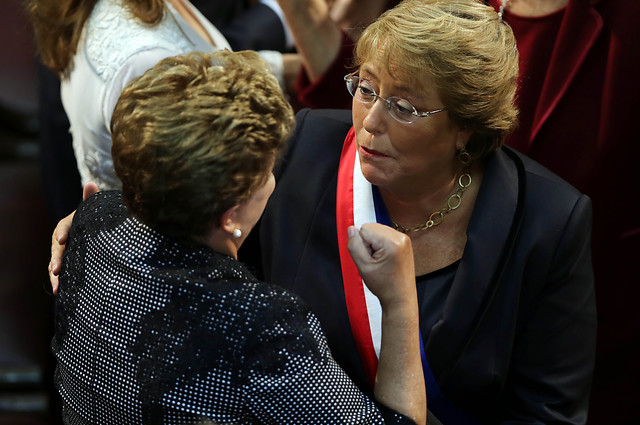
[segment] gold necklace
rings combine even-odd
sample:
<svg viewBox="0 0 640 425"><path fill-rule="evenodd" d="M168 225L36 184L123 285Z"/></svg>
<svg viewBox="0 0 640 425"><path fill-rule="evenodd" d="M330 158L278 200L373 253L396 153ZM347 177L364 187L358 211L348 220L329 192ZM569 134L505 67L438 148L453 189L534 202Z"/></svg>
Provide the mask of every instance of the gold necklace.
<svg viewBox="0 0 640 425"><path fill-rule="evenodd" d="M464 192L472 183L472 179L468 171L460 175L458 179L458 187L452 195L448 198L446 206L440 210L436 211L431 214L426 222L418 226L412 227L406 227L399 224L392 220L391 222L394 229L406 234L406 233L425 230L438 225L442 223L446 214L458 208L461 204L462 197Z"/></svg>

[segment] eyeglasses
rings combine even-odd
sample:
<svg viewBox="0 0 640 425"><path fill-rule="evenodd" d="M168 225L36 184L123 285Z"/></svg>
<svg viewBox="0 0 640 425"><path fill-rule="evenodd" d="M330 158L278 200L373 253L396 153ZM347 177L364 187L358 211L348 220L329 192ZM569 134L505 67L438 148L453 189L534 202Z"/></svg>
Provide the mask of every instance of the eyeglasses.
<svg viewBox="0 0 640 425"><path fill-rule="evenodd" d="M374 102L378 99L383 100L386 104L386 109L393 118L400 122L409 124L415 122L420 117L426 117L445 110L445 108L427 112L419 113L413 105L407 100L394 96L387 99L377 94L369 82L359 77L352 72L344 77L348 91L355 99L364 104L368 104Z"/></svg>

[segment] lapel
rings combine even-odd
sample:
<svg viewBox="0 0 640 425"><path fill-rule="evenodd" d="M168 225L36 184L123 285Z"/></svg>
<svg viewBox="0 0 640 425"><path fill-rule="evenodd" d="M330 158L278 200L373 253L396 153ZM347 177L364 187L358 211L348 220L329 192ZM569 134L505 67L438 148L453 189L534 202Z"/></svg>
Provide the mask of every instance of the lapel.
<svg viewBox="0 0 640 425"><path fill-rule="evenodd" d="M567 90L601 32L603 25L603 19L593 6L598 0L570 0L563 19L554 48L533 121L529 145L531 145L539 131Z"/></svg>
<svg viewBox="0 0 640 425"><path fill-rule="evenodd" d="M493 297L501 283L501 276L510 258L523 214L522 210L524 202L525 186L524 172L521 163L507 147L489 157L472 217L469 223L466 246L443 310L443 316L433 328L426 347L428 360L442 388L446 387L446 381L454 372L458 360L464 353L466 348L473 340L476 330L481 326L484 313L492 306Z"/></svg>

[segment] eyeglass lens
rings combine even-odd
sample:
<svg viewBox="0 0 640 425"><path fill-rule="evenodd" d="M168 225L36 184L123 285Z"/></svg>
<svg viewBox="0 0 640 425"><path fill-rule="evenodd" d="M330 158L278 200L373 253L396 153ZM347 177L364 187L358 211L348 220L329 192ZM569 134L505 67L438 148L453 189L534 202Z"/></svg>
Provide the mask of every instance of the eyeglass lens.
<svg viewBox="0 0 640 425"><path fill-rule="evenodd" d="M410 123L415 121L417 117L417 112L411 103L404 99L396 97L391 97L388 99L383 98L377 94L369 82L353 75L346 79L348 90L350 94L362 103L371 103L378 97L386 103L386 107L392 117L401 122Z"/></svg>

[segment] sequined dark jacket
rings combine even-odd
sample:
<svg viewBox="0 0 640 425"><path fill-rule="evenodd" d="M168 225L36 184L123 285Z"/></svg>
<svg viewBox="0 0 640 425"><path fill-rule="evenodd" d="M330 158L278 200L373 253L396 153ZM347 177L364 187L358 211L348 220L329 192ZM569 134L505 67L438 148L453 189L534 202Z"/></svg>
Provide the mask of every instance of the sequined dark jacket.
<svg viewBox="0 0 640 425"><path fill-rule="evenodd" d="M362 394L332 358L317 319L299 299L282 289L256 280L239 262L205 247L180 243L157 232L127 214L119 192L101 192L86 200L77 211L64 257L57 303L56 333L51 345L57 361L56 383L64 403L63 414L67 424L146 424L209 423L232 424L274 423L286 424L301 423L353 424L413 423Z"/></svg>

